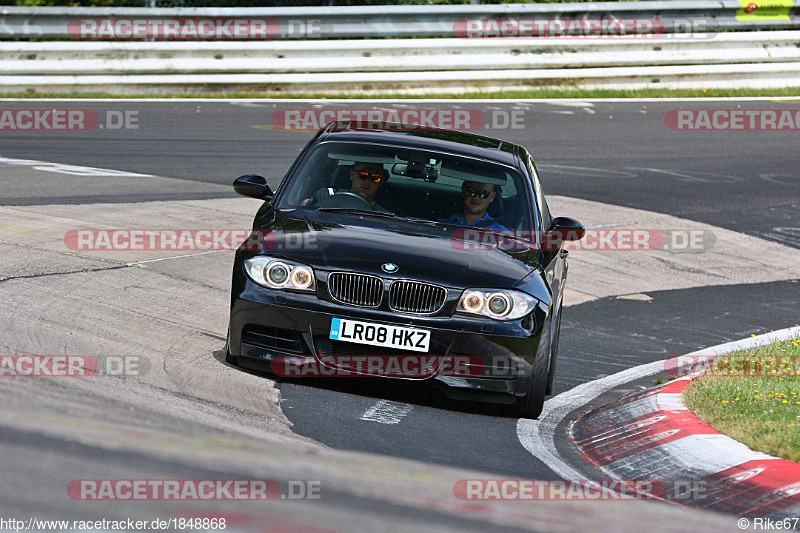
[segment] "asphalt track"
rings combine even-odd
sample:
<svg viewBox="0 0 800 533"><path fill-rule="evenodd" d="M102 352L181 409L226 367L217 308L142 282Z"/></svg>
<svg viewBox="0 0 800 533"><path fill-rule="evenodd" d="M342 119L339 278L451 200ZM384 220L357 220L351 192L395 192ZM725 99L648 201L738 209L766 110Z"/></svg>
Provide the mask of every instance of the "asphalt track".
<svg viewBox="0 0 800 533"><path fill-rule="evenodd" d="M660 102L458 103L462 108L479 108L485 115L517 109L524 112L524 128L482 132L526 145L535 156L546 193L677 216L800 249L800 132L684 132L668 130L663 121L666 111L683 108L798 109L795 101ZM58 172L23 173L29 166L0 165L0 206L38 206L32 212L49 213L48 206L235 198L228 185L238 174L262 173L275 185L312 133L276 129L269 119L274 109L308 107L297 103L202 102L26 102L2 102L2 109L59 108L95 109L101 117L108 111L135 111L139 128L77 132L0 132L0 157L103 168L177 179L142 178L134 176L66 177ZM523 448L516 436L516 420L500 416L497 408L489 405L449 402L407 387L349 383L279 382L282 412L294 425L293 432L336 449L353 450L503 476L548 479L558 477ZM647 293L644 299L602 297L565 309L555 393L629 367L795 324L800 313L800 283L796 278L760 283L714 284ZM94 460L95 449L37 438L34 432L14 429L13 416L2 433L3 449L20 458L19 466L3 465L3 502L34 512L37 493L47 494L48 472L63 480L85 477L102 478L103 464L116 461L113 477L204 477L202 468L174 463L150 464L133 452ZM480 529L482 522L450 515L403 517L402 507L374 508L374 500L344 504L366 521L377 513L462 529ZM27 412L48 413L49 405L32 391L5 386L2 397ZM96 392L99 403L114 419L137 407L134 391L115 402L112 394ZM401 412L399 423L390 424L361 419L379 401ZM557 447L591 478L601 475L584 467L563 433ZM599 401L653 384L652 379L616 390ZM332 512L330 507L309 513L308 521L316 524ZM64 401L57 387L47 387L43 398ZM182 429L191 437L210 429L188 426ZM342 518L337 525L367 524ZM74 508L62 504L59 510L74 514ZM131 504L121 511L142 513ZM162 429L171 424L162 420L153 426ZM30 493L13 488L31 486ZM154 409L152 416L166 416Z"/></svg>
<svg viewBox="0 0 800 533"><path fill-rule="evenodd" d="M797 170L800 165L797 131L673 131L665 126L664 115L672 109L799 109L800 101L794 99L742 101L597 102L490 104L459 102L457 108L480 111L487 117L476 133L498 136L529 148L541 169L544 192L671 214L800 246L800 229L795 228L800 201ZM111 180L77 194L68 184L42 183L38 191L19 191L5 186L0 193L0 201L9 205L48 201L53 203L91 201L136 201L193 197L218 198L224 193L205 184L227 184L244 173L262 173L276 186L300 149L311 137L310 131L284 131L274 128L271 118L277 109L309 109L309 104L240 102L152 103L110 101L101 103L79 102L59 104L58 109L92 109L102 121L108 112L136 112L137 129L97 129L80 132L2 132L2 156L114 169L191 180L193 190L176 192L165 186L144 191L128 189ZM485 126L503 122L490 113L522 111L521 129L493 130ZM416 104L326 104L325 109L403 109ZM48 108L46 104L31 101L5 102L3 109Z"/></svg>

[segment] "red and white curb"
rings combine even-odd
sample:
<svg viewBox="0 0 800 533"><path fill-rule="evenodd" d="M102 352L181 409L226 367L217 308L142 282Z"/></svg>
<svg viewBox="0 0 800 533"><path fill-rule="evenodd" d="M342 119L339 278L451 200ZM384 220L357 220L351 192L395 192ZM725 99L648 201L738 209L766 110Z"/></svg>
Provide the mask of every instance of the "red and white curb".
<svg viewBox="0 0 800 533"><path fill-rule="evenodd" d="M666 477L672 463L672 477L679 470L685 481L704 479L717 483L698 504L711 507L710 502L720 500L715 510L737 514L744 511L729 509L725 505L744 500L749 501L755 515L759 512L770 513L774 516L800 517L800 501L787 499L800 493L800 470L782 470L786 464L795 464L762 454L755 455L749 448L708 428L708 433L688 433L673 438L668 447L651 446L625 458L626 463L613 461L604 466L634 467L645 465L649 457L670 457L673 463L662 462L642 478L649 479ZM517 421L517 436L523 447L534 457L563 479L588 480L575 463L564 456L556 443L556 435L563 435L565 425L571 414L607 392L635 381L662 373L665 369L665 361L659 360L624 370L615 374L579 385L546 401L541 415L537 420L521 419ZM694 356L721 355L800 336L800 327L793 327L711 347L685 355ZM637 395L639 401L650 396L659 396L658 410L677 414L684 410L677 390L659 388ZM723 501L717 488L722 479L727 487L740 478L724 476L736 473L744 476L752 474L748 461L756 461L756 470L766 464L766 470L756 472L765 476L746 484L736 484L742 490L733 500L733 493L727 491L728 500ZM774 471L786 478L785 482L763 487L757 485ZM643 416L653 412L635 410L646 409L645 401L630 407L632 416ZM616 423L612 418L605 418L607 425L598 429L605 432ZM712 447L713 443L720 440L730 441L726 447ZM781 485L785 498L778 494L777 484ZM677 380L664 387L679 387ZM772 507L779 502L782 507L773 511ZM629 398L627 403L634 404L636 400ZM720 468L710 468L713 463ZM766 501L774 501L771 507Z"/></svg>
<svg viewBox="0 0 800 533"><path fill-rule="evenodd" d="M688 376L625 398L589 412L573 423L570 429L572 440L582 451L584 459L614 479L648 479L660 481L666 489L665 499L677 503L748 517L767 517L778 520L800 516L800 464L751 450L743 444L718 432L695 416L682 402L682 393L692 382L692 377Z"/></svg>

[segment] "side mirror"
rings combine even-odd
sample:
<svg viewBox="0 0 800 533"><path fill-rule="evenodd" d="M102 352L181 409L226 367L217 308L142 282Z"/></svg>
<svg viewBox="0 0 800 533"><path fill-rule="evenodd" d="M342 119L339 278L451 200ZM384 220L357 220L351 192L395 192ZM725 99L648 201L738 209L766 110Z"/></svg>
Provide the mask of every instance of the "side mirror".
<svg viewBox="0 0 800 533"><path fill-rule="evenodd" d="M551 226L547 233L559 235L561 241L578 241L582 239L585 234L585 228L581 223L574 219L567 217L556 217L552 222Z"/></svg>
<svg viewBox="0 0 800 533"><path fill-rule="evenodd" d="M268 184L266 178L258 175L245 175L236 179L233 183L233 187L236 192L241 195L268 201L272 199L273 193Z"/></svg>

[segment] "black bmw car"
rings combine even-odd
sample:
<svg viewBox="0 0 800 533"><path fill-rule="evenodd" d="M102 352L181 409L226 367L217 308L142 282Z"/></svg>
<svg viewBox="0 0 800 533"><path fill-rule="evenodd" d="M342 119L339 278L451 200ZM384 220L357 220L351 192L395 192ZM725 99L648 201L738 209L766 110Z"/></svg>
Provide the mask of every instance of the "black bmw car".
<svg viewBox="0 0 800 533"><path fill-rule="evenodd" d="M265 201L254 218L253 235L236 252L233 277L227 361L234 365L273 373L289 364L312 365L326 375L375 375L370 358L401 358L400 371L382 373L383 378L424 381L441 388L447 397L508 403L519 417L537 418L554 378L568 257L560 242L583 237L583 227L572 218L552 218L532 158L525 148L504 141L468 133L386 124L380 126L331 123L318 132L302 151L274 194L262 176L242 176L233 183L236 192ZM405 357L427 358L422 365L406 365Z"/></svg>

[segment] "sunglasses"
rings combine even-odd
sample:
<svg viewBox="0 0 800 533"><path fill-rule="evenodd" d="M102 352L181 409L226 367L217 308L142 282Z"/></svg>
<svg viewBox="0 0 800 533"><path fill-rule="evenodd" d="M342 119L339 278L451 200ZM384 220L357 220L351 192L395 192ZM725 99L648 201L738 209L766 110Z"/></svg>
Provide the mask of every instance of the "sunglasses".
<svg viewBox="0 0 800 533"><path fill-rule="evenodd" d="M375 183L379 183L383 178L383 173L373 173L365 171L356 171L355 175L358 179L363 180L371 180L375 182Z"/></svg>
<svg viewBox="0 0 800 533"><path fill-rule="evenodd" d="M476 189L472 187L465 187L464 192L467 196L472 197L477 197L481 199L487 199L494 192L486 190Z"/></svg>

